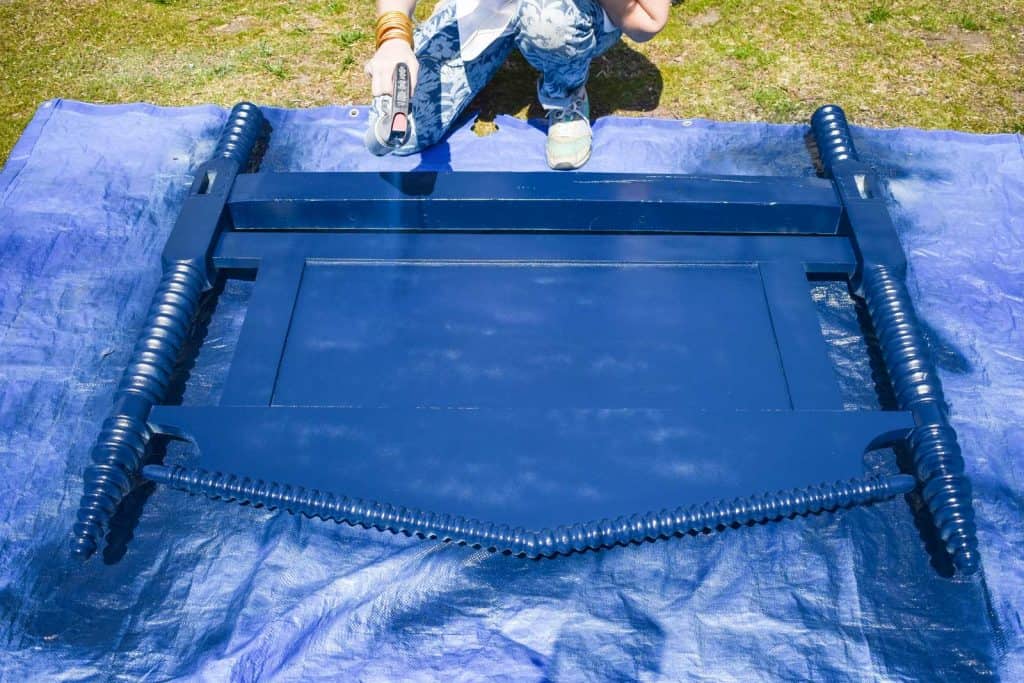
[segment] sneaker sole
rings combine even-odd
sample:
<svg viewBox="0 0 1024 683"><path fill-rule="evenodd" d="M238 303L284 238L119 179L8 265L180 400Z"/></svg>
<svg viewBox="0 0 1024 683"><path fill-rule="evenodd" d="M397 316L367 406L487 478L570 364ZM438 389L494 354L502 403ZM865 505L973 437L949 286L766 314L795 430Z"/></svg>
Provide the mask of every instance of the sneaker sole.
<svg viewBox="0 0 1024 683"><path fill-rule="evenodd" d="M549 155L547 158L547 163L552 170L574 170L580 168L588 162L591 156L592 149L588 149L586 156L577 163L566 161L553 162Z"/></svg>

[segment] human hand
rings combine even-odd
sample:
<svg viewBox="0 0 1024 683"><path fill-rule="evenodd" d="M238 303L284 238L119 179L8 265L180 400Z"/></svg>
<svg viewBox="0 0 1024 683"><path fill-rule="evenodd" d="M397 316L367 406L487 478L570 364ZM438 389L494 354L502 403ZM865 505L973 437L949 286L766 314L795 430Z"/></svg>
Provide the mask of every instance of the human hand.
<svg viewBox="0 0 1024 683"><path fill-rule="evenodd" d="M408 66L410 74L410 93L414 91L418 77L419 63L409 43L401 39L394 39L383 42L366 66L365 71L371 78L371 88L373 97L384 95L394 96L394 72L397 64L404 63Z"/></svg>

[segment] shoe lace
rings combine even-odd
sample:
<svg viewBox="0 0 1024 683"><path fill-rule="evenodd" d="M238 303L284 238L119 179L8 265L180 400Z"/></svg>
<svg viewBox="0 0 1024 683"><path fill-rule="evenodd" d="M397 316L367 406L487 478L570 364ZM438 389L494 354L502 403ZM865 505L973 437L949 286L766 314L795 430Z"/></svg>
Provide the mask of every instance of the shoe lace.
<svg viewBox="0 0 1024 683"><path fill-rule="evenodd" d="M584 99L573 99L567 107L560 109L552 110L552 119L557 122L561 122L572 121L585 118L582 108Z"/></svg>

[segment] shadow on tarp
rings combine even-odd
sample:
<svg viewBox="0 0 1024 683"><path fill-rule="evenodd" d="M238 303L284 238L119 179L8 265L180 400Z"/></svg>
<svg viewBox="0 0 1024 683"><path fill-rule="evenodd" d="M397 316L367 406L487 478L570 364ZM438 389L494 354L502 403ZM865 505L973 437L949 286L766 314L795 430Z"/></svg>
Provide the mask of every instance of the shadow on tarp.
<svg viewBox="0 0 1024 683"><path fill-rule="evenodd" d="M592 117L602 117L615 112L652 112L658 107L663 89L663 78L660 71L647 57L624 41L620 42L592 62L587 87L590 100ZM493 124L500 115L526 113L526 118L543 130L545 113L537 100L537 71L514 49L509 58L486 87L477 95L467 109L478 113L479 121Z"/></svg>

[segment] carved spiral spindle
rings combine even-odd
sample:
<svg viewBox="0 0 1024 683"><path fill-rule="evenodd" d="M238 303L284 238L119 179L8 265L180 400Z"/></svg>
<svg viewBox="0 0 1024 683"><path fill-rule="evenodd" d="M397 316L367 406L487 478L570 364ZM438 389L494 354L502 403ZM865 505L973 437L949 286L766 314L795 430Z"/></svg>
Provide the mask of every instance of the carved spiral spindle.
<svg viewBox="0 0 1024 683"><path fill-rule="evenodd" d="M864 298L899 408L913 413L917 425L908 438L908 445L912 450L916 475L934 522L957 569L966 574L976 573L980 565L970 483L964 473L964 463L955 432L948 420L948 409L936 369L933 364L905 283L902 269L889 264L868 261L859 264L859 293ZM853 144L845 114L838 106L828 105L818 109L812 117L811 123L825 172L834 178L865 173ZM871 234L866 232L864 238L870 242ZM853 225L857 237L858 225Z"/></svg>
<svg viewBox="0 0 1024 683"><path fill-rule="evenodd" d="M673 536L695 531L859 505L886 499L910 491L914 485L913 476L898 475L830 484L639 515L590 522L538 532L487 523L454 515L442 515L270 482L203 470L151 465L144 468L143 475L149 479L186 492L229 501L237 501L348 524L419 535L427 538L466 543L493 551L507 551L532 557L547 556Z"/></svg>
<svg viewBox="0 0 1024 683"><path fill-rule="evenodd" d="M823 166L830 174L835 163L850 159L857 159L857 154L843 109L835 105L825 105L817 110L812 116L811 123Z"/></svg>
<svg viewBox="0 0 1024 683"><path fill-rule="evenodd" d="M240 167L244 167L250 158L257 143L264 134L265 130L265 120L258 106L248 102L240 102L233 107L229 114L214 154L215 158L227 158L236 161Z"/></svg>
<svg viewBox="0 0 1024 683"><path fill-rule="evenodd" d="M72 550L84 559L92 554L118 505L131 488L144 458L150 433L146 420L150 408L164 398L179 354L186 340L205 285L205 274L191 263L177 263L167 269L157 289L143 329L115 395L115 411L105 422L91 453L92 464L85 471L84 491L73 531Z"/></svg>
<svg viewBox="0 0 1024 683"><path fill-rule="evenodd" d="M948 421L947 407L937 372L931 360L903 279L884 266L870 266L862 274L862 290L900 408L914 412L918 425L909 436L917 477L922 485L922 494L946 547L958 569L967 574L975 572L979 565L976 533L970 483L964 473L964 463L955 433Z"/></svg>
<svg viewBox="0 0 1024 683"><path fill-rule="evenodd" d="M121 501L130 491L142 465L151 434L147 422L151 408L164 400L180 353L187 339L210 275L206 270L204 244L202 252L165 264L163 276L154 295L145 324L114 397L114 405L91 452L91 463L85 470L83 492L72 534L71 547L73 554L85 559L93 554ZM214 157L235 161L238 165L230 175L247 164L257 144L266 131L265 121L258 107L244 101L234 106L222 131Z"/></svg>

